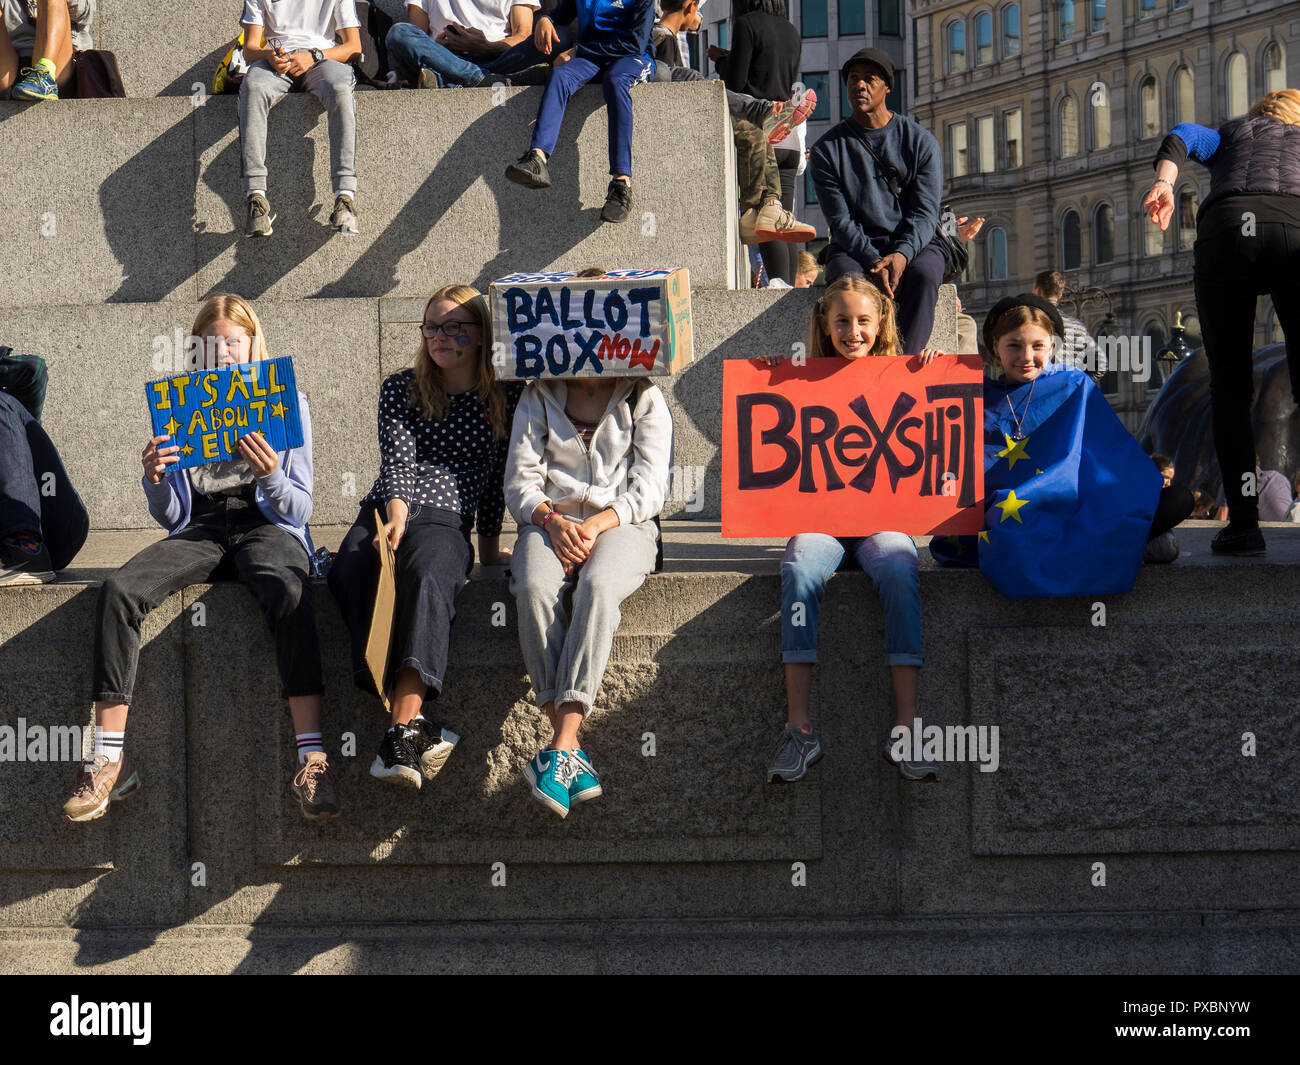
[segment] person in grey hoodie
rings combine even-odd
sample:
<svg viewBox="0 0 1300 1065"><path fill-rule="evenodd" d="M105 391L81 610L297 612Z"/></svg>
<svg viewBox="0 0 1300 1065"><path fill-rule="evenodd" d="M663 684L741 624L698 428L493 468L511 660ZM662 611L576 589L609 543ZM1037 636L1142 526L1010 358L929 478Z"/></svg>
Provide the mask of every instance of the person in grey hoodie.
<svg viewBox="0 0 1300 1065"><path fill-rule="evenodd" d="M619 607L655 567L658 531L654 522L667 495L672 455L672 420L661 390L647 379L609 376L566 380L536 380L526 388L515 413L506 468L506 504L520 526L512 560L511 590L518 603L520 643L538 704L550 719L554 738L524 768L534 798L565 818L571 805L602 794L590 757L579 746L578 729L593 705L621 617ZM562 593L572 590L572 606L566 610Z"/></svg>

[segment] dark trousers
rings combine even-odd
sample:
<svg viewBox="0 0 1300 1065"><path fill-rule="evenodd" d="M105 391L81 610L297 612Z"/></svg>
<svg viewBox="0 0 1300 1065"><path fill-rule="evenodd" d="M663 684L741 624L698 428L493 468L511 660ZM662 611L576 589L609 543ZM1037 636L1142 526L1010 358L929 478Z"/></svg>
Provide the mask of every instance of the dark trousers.
<svg viewBox="0 0 1300 1065"><path fill-rule="evenodd" d="M1149 540L1154 538L1173 528L1189 517L1194 507L1194 497L1189 489L1180 484L1169 484L1162 489L1151 525Z"/></svg>
<svg viewBox="0 0 1300 1065"><path fill-rule="evenodd" d="M933 328L938 289L948 268L947 259L941 247L933 239L906 265L895 291L896 320L904 352L909 355L918 353L928 344ZM833 243L829 246L826 270L826 284L830 285L836 279L850 273L862 274L870 280L875 280L868 272L871 263L860 262Z"/></svg>
<svg viewBox="0 0 1300 1065"><path fill-rule="evenodd" d="M71 483L55 447L42 427L18 400L0 391L0 538L25 530L34 530L39 534L49 552L54 570L64 569L85 543L89 528L89 518L85 507Z"/></svg>
<svg viewBox="0 0 1300 1065"><path fill-rule="evenodd" d="M779 277L792 286L794 282L799 248L788 242L772 241L759 244L760 253L770 281ZM781 189L780 200L783 207L789 212L793 209L797 177L796 173L799 163L799 151L786 149L775 150L776 163L779 172Z"/></svg>
<svg viewBox="0 0 1300 1065"><path fill-rule="evenodd" d="M454 616L454 601L473 565L473 551L461 527L459 516L440 509L413 505L395 557L396 604L384 687L389 691L402 668L415 668L433 697L441 693L447 664L450 629ZM365 692L377 694L365 657L381 563L373 541L376 531L373 507L364 504L356 521L346 535L328 574L328 582L349 631L354 685Z"/></svg>
<svg viewBox="0 0 1300 1065"><path fill-rule="evenodd" d="M1293 393L1300 404L1300 278L1300 227L1264 221L1253 235L1245 236L1239 227L1229 228L1209 238L1198 239L1194 247L1195 295L1209 371L1212 419L1216 450L1231 522L1258 522L1258 496L1243 494L1243 474L1256 472L1256 453L1251 414L1254 385L1254 322L1258 294L1269 293L1284 334Z"/></svg>
<svg viewBox="0 0 1300 1065"><path fill-rule="evenodd" d="M253 500L251 490L242 496L218 497L213 502L195 492L191 523L182 531L141 551L103 584L100 591L93 673L93 700L130 703L133 690L140 647L140 628L145 616L171 594L186 587L232 574L250 588L272 632L284 698L322 694L320 651L308 576L308 556L302 544L290 533L268 522Z"/></svg>

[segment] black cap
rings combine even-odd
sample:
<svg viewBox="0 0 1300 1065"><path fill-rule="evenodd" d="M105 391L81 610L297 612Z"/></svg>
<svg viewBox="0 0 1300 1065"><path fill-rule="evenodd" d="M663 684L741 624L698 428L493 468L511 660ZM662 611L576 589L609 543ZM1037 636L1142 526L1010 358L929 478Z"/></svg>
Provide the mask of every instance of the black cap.
<svg viewBox="0 0 1300 1065"><path fill-rule="evenodd" d="M887 88L892 90L894 77L894 66L891 57L885 52L879 49L871 48L863 48L851 56L841 67L841 79L847 83L848 71L855 63L869 63L879 68L882 72Z"/></svg>
<svg viewBox="0 0 1300 1065"><path fill-rule="evenodd" d="M1017 306L1029 306L1043 311L1051 321L1055 332L1063 340L1065 336L1065 328L1063 319L1057 306L1049 300L1031 293L1023 293L1018 295L1005 297L994 304L987 314L981 333L986 348L991 354L996 350L992 341L993 327L1001 316Z"/></svg>

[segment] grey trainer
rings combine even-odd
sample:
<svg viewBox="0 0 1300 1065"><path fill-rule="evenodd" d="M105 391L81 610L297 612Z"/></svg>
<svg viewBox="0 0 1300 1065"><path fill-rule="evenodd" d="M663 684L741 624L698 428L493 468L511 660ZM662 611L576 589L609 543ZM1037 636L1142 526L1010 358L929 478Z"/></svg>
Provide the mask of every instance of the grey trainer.
<svg viewBox="0 0 1300 1065"><path fill-rule="evenodd" d="M823 752L815 728L805 732L792 726L786 725L768 774L770 782L794 782L802 779L813 765L821 759Z"/></svg>
<svg viewBox="0 0 1300 1065"><path fill-rule="evenodd" d="M936 763L923 759L915 761L904 759L900 761L894 758L893 749L895 741L891 738L887 738L883 748L883 756L888 763L896 767L904 778L910 780L938 780L939 767Z"/></svg>
<svg viewBox="0 0 1300 1065"><path fill-rule="evenodd" d="M355 236L358 232L358 226L355 203L353 197L347 196L337 196L329 221L331 226L342 235Z"/></svg>
<svg viewBox="0 0 1300 1065"><path fill-rule="evenodd" d="M272 224L276 216L271 212L267 198L260 193L256 193L247 199L247 217L245 231L245 237L269 237L273 233Z"/></svg>

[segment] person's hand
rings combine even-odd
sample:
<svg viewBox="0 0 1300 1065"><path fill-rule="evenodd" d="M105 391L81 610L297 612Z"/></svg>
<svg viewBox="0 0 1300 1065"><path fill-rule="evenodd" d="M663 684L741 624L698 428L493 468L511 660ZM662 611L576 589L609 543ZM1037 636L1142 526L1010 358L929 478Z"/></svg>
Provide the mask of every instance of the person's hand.
<svg viewBox="0 0 1300 1065"><path fill-rule="evenodd" d="M289 58L289 73L299 79L316 65L316 61L311 56L311 52L295 52Z"/></svg>
<svg viewBox="0 0 1300 1065"><path fill-rule="evenodd" d="M409 511L408 504L403 499L395 498L388 502L388 519L383 525L382 530L377 532L373 542L377 550L380 533L386 538L391 550L396 551L405 533Z"/></svg>
<svg viewBox="0 0 1300 1065"><path fill-rule="evenodd" d="M168 466L179 461L179 446L157 447L164 441L170 439L169 433L152 437L142 454L142 464L145 475L151 484L159 484Z"/></svg>
<svg viewBox="0 0 1300 1065"><path fill-rule="evenodd" d="M960 298L956 296L956 311L958 314L962 313L962 304Z"/></svg>
<svg viewBox="0 0 1300 1065"><path fill-rule="evenodd" d="M1158 225L1162 231L1167 230L1171 221L1175 206L1171 186L1163 181L1156 181L1151 187L1143 202L1143 208L1150 220Z"/></svg>
<svg viewBox="0 0 1300 1065"><path fill-rule="evenodd" d="M729 55L729 51L712 44L707 47L707 58L712 61L716 61L719 59Z"/></svg>
<svg viewBox="0 0 1300 1065"><path fill-rule="evenodd" d="M784 356L770 354L755 356L762 360L767 366L774 367L780 365L784 360Z"/></svg>
<svg viewBox="0 0 1300 1065"><path fill-rule="evenodd" d="M545 528L554 551L562 563L566 563L575 568L587 559L593 539L583 525L561 514L557 515L548 521Z"/></svg>
<svg viewBox="0 0 1300 1065"><path fill-rule="evenodd" d="M553 66L559 66L568 62L574 58L576 54L576 46L557 55L553 61Z"/></svg>
<svg viewBox="0 0 1300 1065"><path fill-rule="evenodd" d="M588 553L592 549L602 530L597 521L598 515L594 515L581 523L581 528L589 538L587 545Z"/></svg>
<svg viewBox="0 0 1300 1065"><path fill-rule="evenodd" d="M550 55L555 47L559 42L559 38L555 28L549 17L544 17L539 19L535 27L533 38L534 46L544 55Z"/></svg>
<svg viewBox="0 0 1300 1065"><path fill-rule="evenodd" d="M255 431L244 435L238 442L238 450L251 469L255 477L264 477L274 472L279 466L278 455L261 434Z"/></svg>
<svg viewBox="0 0 1300 1065"><path fill-rule="evenodd" d="M901 253L893 252L875 261L869 271L881 285L889 297L893 298L896 287L906 265L906 259Z"/></svg>
<svg viewBox="0 0 1300 1065"><path fill-rule="evenodd" d="M466 27L457 23L449 23L443 34L439 34L440 40L444 35L447 39L439 42L459 52L475 55L487 55L492 53L492 45L486 38L485 34L481 29Z"/></svg>
<svg viewBox="0 0 1300 1065"><path fill-rule="evenodd" d="M980 231L985 221L983 217L972 218L962 217L957 220L958 234L962 242L970 242Z"/></svg>
<svg viewBox="0 0 1300 1065"><path fill-rule="evenodd" d="M282 48L277 47L268 55L266 60L268 64L275 73L284 75L289 73L290 69L290 57L284 52Z"/></svg>
<svg viewBox="0 0 1300 1065"><path fill-rule="evenodd" d="M923 366L927 365L935 359L940 357L945 353L936 348L924 348L917 356Z"/></svg>

